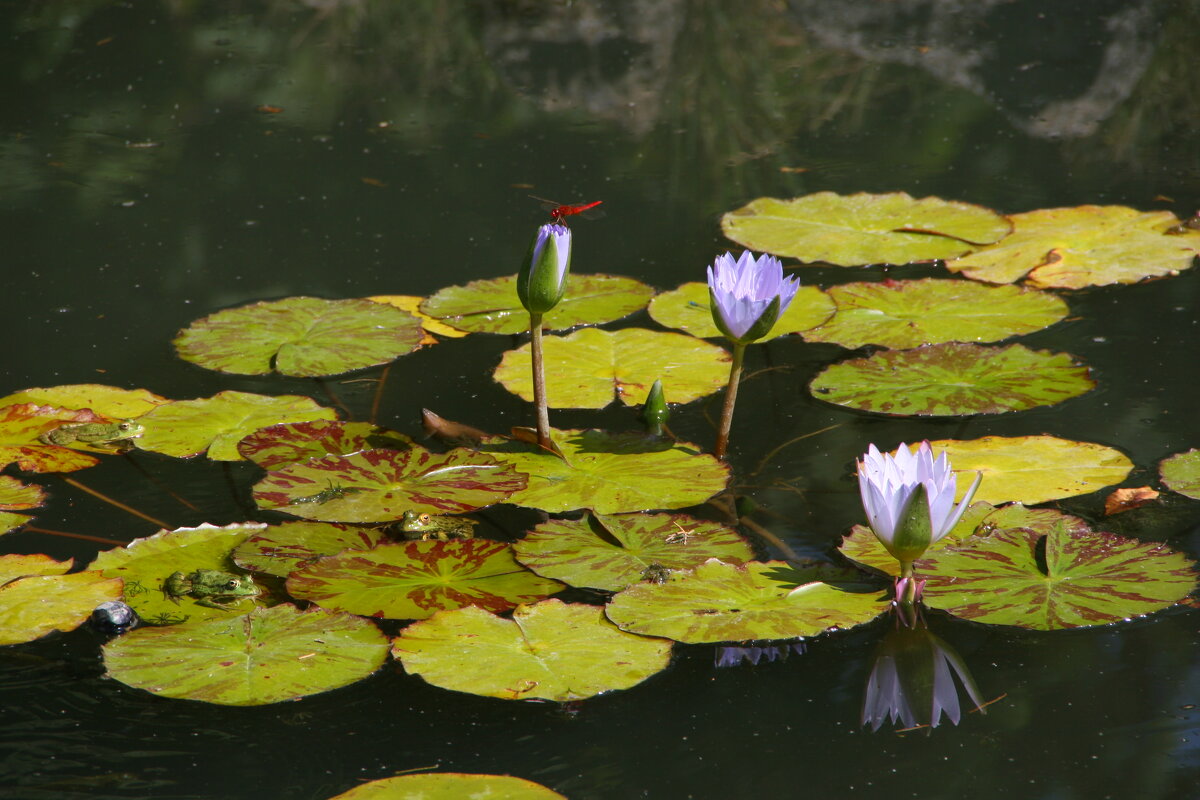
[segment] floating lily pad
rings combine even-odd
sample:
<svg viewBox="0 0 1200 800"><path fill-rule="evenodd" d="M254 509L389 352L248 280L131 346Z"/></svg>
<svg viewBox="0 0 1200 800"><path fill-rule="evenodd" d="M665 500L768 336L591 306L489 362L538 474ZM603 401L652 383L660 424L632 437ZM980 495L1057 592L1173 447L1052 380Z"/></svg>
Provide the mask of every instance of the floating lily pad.
<svg viewBox="0 0 1200 800"><path fill-rule="evenodd" d="M758 198L747 205L724 215L721 222L724 235L748 248L811 262L820 261L843 266L885 263L897 264L952 258L968 253L976 246L996 242L1009 233L1011 224L998 213L980 206L932 197L916 199L905 193L838 195L832 192L821 192L793 199Z"/></svg>
<svg viewBox="0 0 1200 800"><path fill-rule="evenodd" d="M460 338L467 335L466 331L459 330L443 323L435 318L421 312L420 305L425 298L419 296L397 295L381 295L365 298L374 302L386 303L402 310L417 318L421 326L427 333L450 338ZM422 344L435 344L438 340L428 336L423 338Z"/></svg>
<svg viewBox="0 0 1200 800"><path fill-rule="evenodd" d="M996 349L972 344L948 343L907 350L879 352L869 357L848 360L828 367L811 380L810 389L815 397L834 404L870 412L897 415L942 416L1004 413L1060 403L1088 392L1096 385L1087 367L1076 363L1070 354L1035 351L1018 344Z"/></svg>
<svg viewBox="0 0 1200 800"><path fill-rule="evenodd" d="M93 466L100 461L93 456L77 451L75 447L101 452L106 451L76 442L72 447L45 444L39 441L38 436L65 424L103 422L108 421L88 410L71 410L28 403L0 407L0 468L14 462L21 470L31 472L69 472Z"/></svg>
<svg viewBox="0 0 1200 800"><path fill-rule="evenodd" d="M724 489L728 479L728 467L710 455L700 453L693 445L652 439L638 435L614 435L595 430L579 431L551 431L551 438L562 454L562 458L517 442L487 445L484 450L528 476L528 487L509 496L508 502L553 513L588 507L600 514L685 507L701 503Z"/></svg>
<svg viewBox="0 0 1200 800"><path fill-rule="evenodd" d="M899 349L948 342L992 342L1042 329L1064 318L1069 309L1062 299L1047 293L1011 286L994 287L961 280L922 279L918 280L844 284L828 289L838 309L829 323L804 333L806 341L835 343L852 349L870 344Z"/></svg>
<svg viewBox="0 0 1200 800"><path fill-rule="evenodd" d="M139 448L177 457L195 456L206 451L211 460L233 461L242 459L237 446L244 437L261 428L281 423L333 419L337 416L332 409L324 408L308 397L293 395L270 396L232 391L223 391L209 398L173 402L159 407L139 420L147 430L138 443Z"/></svg>
<svg viewBox="0 0 1200 800"><path fill-rule="evenodd" d="M1128 207L1085 205L1073 208L1043 209L1009 216L1014 226L1012 235L999 243L946 263L948 268L972 279L994 283L1012 283L1024 277L1034 287L1081 288L1086 286L1136 282L1149 277L1169 275L1191 267L1194 258L1200 251L1200 232L1190 232L1180 235L1164 235L1165 231L1178 223L1178 219L1168 211L1142 212Z"/></svg>
<svg viewBox="0 0 1200 800"><path fill-rule="evenodd" d="M521 304L516 291L517 275L474 281L466 285L445 288L425 300L420 307L422 312L456 328L472 332L514 334L529 331L529 313ZM581 275L572 273L568 277L564 298L543 317L543 328L551 330L564 330L580 325L595 325L622 318L645 307L654 291L650 287L632 278L608 275Z"/></svg>
<svg viewBox="0 0 1200 800"><path fill-rule="evenodd" d="M564 796L536 783L511 776L452 773L430 773L426 774L406 775L372 781L329 799L334 800L460 800L464 798L493 798L507 800L565 800Z"/></svg>
<svg viewBox="0 0 1200 800"><path fill-rule="evenodd" d="M387 658L388 638L366 619L314 608L301 612L288 603L270 608L258 608L246 614L165 627L137 628L104 646L103 654L108 676L127 685L163 696L234 706L264 705L321 693L361 680L377 670Z"/></svg>
<svg viewBox="0 0 1200 800"><path fill-rule="evenodd" d="M708 285L703 282L690 282L654 297L649 306L649 314L656 322L667 327L680 329L693 336L701 338L714 338L723 336L713 322ZM784 335L814 328L829 319L835 309L832 299L818 288L810 286L802 286L787 309L762 341Z"/></svg>
<svg viewBox="0 0 1200 800"><path fill-rule="evenodd" d="M339 374L358 369L383 364L416 349L421 338L421 328L415 317L387 304L361 299L330 300L308 297L293 297L220 311L194 322L173 340L181 358L207 368L233 374L265 374L275 371L288 376L310 377Z"/></svg>
<svg viewBox="0 0 1200 800"><path fill-rule="evenodd" d="M407 627L394 642L392 651L409 673L418 675L431 684L448 689L504 699L539 699L563 702L583 699L608 691L632 687L668 666L672 642L623 633L608 621L600 607L550 600L516 609L509 621L475 606L445 613Z"/></svg>
<svg viewBox="0 0 1200 800"><path fill-rule="evenodd" d="M98 604L121 598L121 580L108 578L94 571L65 574L73 565L73 560L59 562L43 554L0 556L0 646L32 641L55 631L71 631L84 623Z"/></svg>
<svg viewBox="0 0 1200 800"><path fill-rule="evenodd" d="M232 556L234 563L247 570L285 577L302 566L325 556L333 555L348 549L369 550L387 537L378 529L319 522L294 521L272 526L246 539L233 550Z"/></svg>
<svg viewBox="0 0 1200 800"><path fill-rule="evenodd" d="M1200 450L1194 449L1186 452L1177 454L1163 460L1160 465L1160 474L1163 481L1171 490L1193 499L1200 499Z"/></svg>
<svg viewBox="0 0 1200 800"><path fill-rule="evenodd" d="M308 519L345 522L383 522L401 519L407 510L439 514L467 512L508 499L509 495L526 487L526 477L513 467L484 453L461 449L438 455L416 445L407 451L367 450L345 456L329 456L292 464L273 471L254 486L254 498L260 507L279 510Z"/></svg>
<svg viewBox="0 0 1200 800"><path fill-rule="evenodd" d="M677 514L632 514L620 516L586 516L580 520L551 520L536 527L514 546L517 559L538 574L563 581L572 586L618 591L643 580L647 570L655 566L673 570L691 569L713 557L728 563L742 563L753 558L753 549L736 531L724 525Z"/></svg>
<svg viewBox="0 0 1200 800"><path fill-rule="evenodd" d="M314 457L349 454L368 449L406 450L413 445L413 440L404 434L364 422L342 422L334 420L317 420L312 422L287 423L261 428L240 441L237 446L240 455L268 470L284 464L304 461Z"/></svg>
<svg viewBox="0 0 1200 800"><path fill-rule="evenodd" d="M16 510L26 510L43 506L45 498L45 492L40 486L25 484L12 477L0 475L0 535L10 532L21 527L30 521L32 517L22 514L10 513Z"/></svg>
<svg viewBox="0 0 1200 800"><path fill-rule="evenodd" d="M474 606L498 612L538 600L564 589L563 584L537 575L514 561L510 544L475 539L454 541L422 541L383 543L368 551L347 550L302 566L288 578L287 589L294 597L309 600L323 607L367 616L397 619L425 619L437 611Z"/></svg>
<svg viewBox="0 0 1200 800"><path fill-rule="evenodd" d="M0 399L0 406L27 403L77 410L90 410L94 413L112 420L140 417L158 406L171 401L144 389L129 389L97 384L72 384L50 387L26 389Z"/></svg>
<svg viewBox="0 0 1200 800"><path fill-rule="evenodd" d="M624 630L648 636L660 636L687 643L785 639L815 636L831 628L847 628L870 621L888 608L887 595L879 586L864 582L862 576L824 564L798 567L777 561L731 565L712 559L690 572L672 573L663 584L641 582L615 595L606 608L607 617Z"/></svg>

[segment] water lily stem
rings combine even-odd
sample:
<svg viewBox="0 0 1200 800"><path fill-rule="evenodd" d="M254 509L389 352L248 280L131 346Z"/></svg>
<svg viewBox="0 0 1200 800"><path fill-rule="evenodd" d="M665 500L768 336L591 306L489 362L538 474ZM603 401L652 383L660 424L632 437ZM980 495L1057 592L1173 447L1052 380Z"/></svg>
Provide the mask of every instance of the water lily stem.
<svg viewBox="0 0 1200 800"><path fill-rule="evenodd" d="M733 354L729 380L722 412L718 436L714 450L714 454L718 460L724 460L726 451L741 374L746 344L736 343L733 346Z"/></svg>
<svg viewBox="0 0 1200 800"><path fill-rule="evenodd" d="M534 395L537 417L537 434L539 446L546 449L554 449L548 433L550 429L546 397L544 374L542 340L542 314L530 312L531 355L532 359L532 372Z"/></svg>

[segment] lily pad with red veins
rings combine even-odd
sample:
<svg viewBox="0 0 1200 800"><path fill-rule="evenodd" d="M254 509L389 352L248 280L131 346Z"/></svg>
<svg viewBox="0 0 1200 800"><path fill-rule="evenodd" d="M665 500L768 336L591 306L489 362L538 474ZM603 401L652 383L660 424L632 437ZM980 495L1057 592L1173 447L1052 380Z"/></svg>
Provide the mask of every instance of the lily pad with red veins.
<svg viewBox="0 0 1200 800"><path fill-rule="evenodd" d="M317 420L308 422L278 424L259 429L239 442L237 448L241 456L269 470L284 464L304 461L310 458L328 455L343 455L370 449L406 450L413 444L413 440L401 433L365 422L344 422L333 420Z"/></svg>
<svg viewBox="0 0 1200 800"><path fill-rule="evenodd" d="M32 641L55 631L71 631L83 624L98 604L119 599L122 593L122 581L91 570L64 575L72 566L72 559L61 563L41 554L0 556L0 646Z"/></svg>
<svg viewBox="0 0 1200 800"><path fill-rule="evenodd" d="M87 410L112 420L140 417L158 406L171 401L145 389L128 389L98 384L70 384L57 386L25 389L0 399L0 406L24 403L54 406L65 409Z"/></svg>
<svg viewBox="0 0 1200 800"><path fill-rule="evenodd" d="M245 540L234 549L232 556L234 563L247 570L285 577L304 565L325 556L336 554L348 549L368 550L387 538L381 529L321 522L292 521L271 526Z"/></svg>
<svg viewBox="0 0 1200 800"><path fill-rule="evenodd" d="M15 478L8 476L0 476L0 535L16 529L28 523L32 517L11 512L31 509L41 507L45 500L45 492L42 487L23 483Z"/></svg>
<svg viewBox="0 0 1200 800"><path fill-rule="evenodd" d="M69 472L93 466L100 461L93 456L79 451L76 447L94 452L114 452L74 442L71 447L45 444L38 439L40 435L66 424L102 422L112 422L87 410L71 410L28 403L0 407L0 467L14 463L25 472Z"/></svg>

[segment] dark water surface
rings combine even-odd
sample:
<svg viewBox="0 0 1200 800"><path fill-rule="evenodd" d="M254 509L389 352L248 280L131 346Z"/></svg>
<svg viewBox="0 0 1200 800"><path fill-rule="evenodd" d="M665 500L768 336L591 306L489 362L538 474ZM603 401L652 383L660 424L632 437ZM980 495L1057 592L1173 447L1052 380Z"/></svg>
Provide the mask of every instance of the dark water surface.
<svg viewBox="0 0 1200 800"><path fill-rule="evenodd" d="M428 294L446 285L513 273L543 212L529 193L571 202L603 199L607 217L575 226L574 270L632 275L663 289L694 279L723 247L718 215L761 195L900 190L978 203L1008 212L1096 202L1190 214L1200 207L1200 102L1195 83L1200 15L1196 2L839 2L305 2L0 3L5 28L0 171L4 290L2 392L93 381L191 399L230 389L327 397L313 381L219 375L176 359L169 340L193 319L228 306L293 295ZM1180 607L1116 627L1048 633L984 627L933 615L931 627L959 650L992 706L930 734L870 733L858 724L863 687L884 621L812 643L807 654L761 667L714 670L712 647L679 647L671 669L628 691L588 700L572 719L548 704L509 702L437 690L391 664L370 679L327 695L261 708L225 708L159 698L103 678L96 637L86 630L0 650L0 798L325 798L371 779L420 768L521 775L574 798L862 797L1185 798L1197 796L1200 614ZM1049 433L1121 448L1137 465L1126 486L1157 484L1157 461L1200 444L1196 396L1199 271L1162 281L1070 293L1071 318L1022 342L1072 353L1093 367L1099 389L1058 407L968 420L896 420L849 413L811 399L805 383L844 350L790 339L750 349L748 368L780 367L743 385L730 461L745 476L779 443L838 422L841 427L786 448L753 478L762 523L802 553L829 554L850 525L861 520L851 461L871 443ZM494 430L529 421L529 407L494 384L489 373L515 339L477 335L423 350L393 365L379 421L415 435L421 406ZM138 463L205 509L185 511L123 459L111 458L79 479L175 525L241 521L257 469L136 454ZM128 541L156 529L47 476L52 498L37 526ZM1200 551L1200 505L1172 494L1161 507L1131 512L1101 527ZM0 549L90 560L95 544L21 531L4 537ZM716 400L678 410L672 427L684 438L710 444ZM632 427L630 412L556 413L558 427ZM807 267L798 272L809 285L880 279L882 271ZM330 382L360 419L371 406L371 384ZM1091 519L1102 513L1099 494L1058 504ZM891 268L890 277L943 274L939 267ZM655 326L643 312L624 324Z"/></svg>

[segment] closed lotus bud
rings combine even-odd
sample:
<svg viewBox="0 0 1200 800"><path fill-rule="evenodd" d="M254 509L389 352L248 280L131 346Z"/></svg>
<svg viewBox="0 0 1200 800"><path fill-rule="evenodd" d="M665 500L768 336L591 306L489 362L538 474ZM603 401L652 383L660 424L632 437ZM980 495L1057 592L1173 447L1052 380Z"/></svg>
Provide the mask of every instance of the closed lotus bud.
<svg viewBox="0 0 1200 800"><path fill-rule="evenodd" d="M524 266L518 274L517 291L522 305L532 314L543 314L556 306L563 296L569 271L571 252L571 230L562 224L547 224L540 226L531 244Z"/></svg>
<svg viewBox="0 0 1200 800"><path fill-rule="evenodd" d="M661 380L656 380L649 391L643 407L642 418L651 434L657 436L661 436L663 426L669 420L670 412L663 392Z"/></svg>

